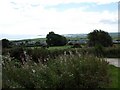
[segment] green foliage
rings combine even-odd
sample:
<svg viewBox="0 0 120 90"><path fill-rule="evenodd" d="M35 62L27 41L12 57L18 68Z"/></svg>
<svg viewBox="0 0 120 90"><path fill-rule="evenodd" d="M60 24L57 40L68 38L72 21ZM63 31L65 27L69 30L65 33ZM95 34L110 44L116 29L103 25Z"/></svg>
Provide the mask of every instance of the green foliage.
<svg viewBox="0 0 120 90"><path fill-rule="evenodd" d="M9 49L7 48L2 48L2 55L7 55L9 51Z"/></svg>
<svg viewBox="0 0 120 90"><path fill-rule="evenodd" d="M33 49L26 49L27 54L32 57L32 60L38 63L39 62L45 63L44 62L44 61L47 57L48 59L49 51L47 49L43 48L35 48Z"/></svg>
<svg viewBox="0 0 120 90"><path fill-rule="evenodd" d="M100 44L96 44L98 45L95 45L95 55L99 57L103 56L104 54L104 50L103 52L104 47Z"/></svg>
<svg viewBox="0 0 120 90"><path fill-rule="evenodd" d="M72 48L82 48L80 44L77 43L73 45Z"/></svg>
<svg viewBox="0 0 120 90"><path fill-rule="evenodd" d="M120 56L120 47L104 47L101 45L96 45L95 47L87 48L70 48L70 45L69 47L63 46L59 47L61 46L57 47L51 47L47 49L48 48L43 48L39 47L35 48L28 48L18 47L7 49L3 49L3 55L8 55L9 53L7 52L10 52L10 57L17 59L21 61L20 54L21 56L21 52L22 54L24 50L25 51L27 55L25 57L26 60L24 61L29 60L31 60L38 63L40 62L43 63L49 60L46 60L50 58L54 59L58 57L59 56L64 55L65 52L67 56L68 55L71 55L71 53L75 55L79 53L79 54L84 55L93 55L99 57L104 57L119 58Z"/></svg>
<svg viewBox="0 0 120 90"><path fill-rule="evenodd" d="M104 55L105 57L114 58L120 58L120 47L107 47L109 48L105 48L104 51Z"/></svg>
<svg viewBox="0 0 120 90"><path fill-rule="evenodd" d="M12 88L21 88L21 87L29 89L30 88L51 88L56 89L75 88L103 88L108 86L109 82L108 63L102 59L97 58L93 56L86 56L88 57L79 56L79 54L77 55L63 55L55 59L51 59L45 64L36 64L28 62L23 66L18 68L18 67L15 66L15 61L10 62L6 63L5 64L3 67L3 75L4 73L3 80L3 88L7 88L5 87Z"/></svg>
<svg viewBox="0 0 120 90"><path fill-rule="evenodd" d="M120 68L118 68L112 65L110 65L109 70L108 68L110 75L111 79L110 77L110 88L117 88L115 89L119 88L120 90Z"/></svg>
<svg viewBox="0 0 120 90"><path fill-rule="evenodd" d="M112 46L112 39L110 35L108 34L109 33L101 30L94 30L94 31L88 34L89 44L88 42L89 46L95 46L96 44L100 44L105 47Z"/></svg>
<svg viewBox="0 0 120 90"><path fill-rule="evenodd" d="M20 58L21 52L22 54L24 50L23 47L15 47L13 48L12 48L9 50L10 54L10 56L15 58L16 59L20 60Z"/></svg>
<svg viewBox="0 0 120 90"><path fill-rule="evenodd" d="M49 34L47 34L46 38L48 39L46 41L49 46L61 46L66 45L67 41L67 39L65 37L58 34L56 34L53 32L49 32Z"/></svg>
<svg viewBox="0 0 120 90"><path fill-rule="evenodd" d="M8 39L2 39L2 48L8 48L10 45L10 43Z"/></svg>

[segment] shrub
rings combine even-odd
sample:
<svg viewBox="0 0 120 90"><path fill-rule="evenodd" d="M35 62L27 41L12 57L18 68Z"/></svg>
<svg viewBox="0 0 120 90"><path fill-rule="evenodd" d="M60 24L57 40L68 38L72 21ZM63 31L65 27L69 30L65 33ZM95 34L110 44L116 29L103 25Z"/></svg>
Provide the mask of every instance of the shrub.
<svg viewBox="0 0 120 90"><path fill-rule="evenodd" d="M47 34L46 38L48 39L46 41L49 46L63 46L67 44L67 41L66 37L62 36L58 34L56 34L53 32L49 32L49 34Z"/></svg>
<svg viewBox="0 0 120 90"><path fill-rule="evenodd" d="M110 33L100 30L94 30L94 31L89 33L88 36L89 41L88 42L89 46L95 46L96 44L100 44L105 47L108 47L113 45L112 41L112 37L108 34Z"/></svg>
<svg viewBox="0 0 120 90"><path fill-rule="evenodd" d="M3 48L2 51L2 55L7 55L9 51L9 49Z"/></svg>
<svg viewBox="0 0 120 90"><path fill-rule="evenodd" d="M120 47L115 47L117 48L113 47L107 47L109 48L105 48L104 51L104 55L105 57L114 58L120 58Z"/></svg>
<svg viewBox="0 0 120 90"><path fill-rule="evenodd" d="M103 46L100 44L96 44L94 50L95 48L95 55L99 57L103 56L104 55Z"/></svg>
<svg viewBox="0 0 120 90"><path fill-rule="evenodd" d="M50 61L50 62L48 66L48 67L53 70L51 71L55 73L56 77L59 77L59 84L56 85L59 85L58 88L87 88L101 88L108 84L108 80L109 80L108 76L107 67L107 62L106 62L103 60L93 57L88 56L90 57L89 58L84 57L81 56L81 57L74 55L76 56L72 55L74 56L63 56L58 58L53 61Z"/></svg>
<svg viewBox="0 0 120 90"><path fill-rule="evenodd" d="M28 55L32 57L32 60L38 63L39 62L45 63L44 62L44 61L47 57L48 59L49 51L47 49L43 48L35 48L33 49L26 49Z"/></svg>
<svg viewBox="0 0 120 90"><path fill-rule="evenodd" d="M16 47L12 48L8 51L10 51L10 56L15 58L16 59L20 60L20 54L23 53L24 49L21 47Z"/></svg>
<svg viewBox="0 0 120 90"><path fill-rule="evenodd" d="M29 88L51 88L56 89L75 88L102 88L107 87L109 79L108 75L109 75L107 70L108 66L108 63L102 59L97 58L92 56L82 57L84 56L74 55L63 55L55 59L50 60L45 64L39 64L29 63L19 68L14 67L14 62L10 62L6 64L3 68L3 74L5 75L3 78L3 88L7 87L11 87L11 88L15 87L15 88L17 87L22 88L20 87ZM11 63L13 64L10 64Z"/></svg>
<svg viewBox="0 0 120 90"><path fill-rule="evenodd" d="M74 44L72 48L82 48L80 44L76 43L77 44Z"/></svg>

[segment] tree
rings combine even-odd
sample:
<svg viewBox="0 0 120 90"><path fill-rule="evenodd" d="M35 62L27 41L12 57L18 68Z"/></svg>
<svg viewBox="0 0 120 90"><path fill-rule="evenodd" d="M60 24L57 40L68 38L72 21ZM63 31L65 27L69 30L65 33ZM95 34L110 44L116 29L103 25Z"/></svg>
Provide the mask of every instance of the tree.
<svg viewBox="0 0 120 90"><path fill-rule="evenodd" d="M58 34L56 34L53 32L49 32L49 34L47 34L46 38L48 39L46 41L49 46L61 46L66 45L67 41L67 39L65 37Z"/></svg>
<svg viewBox="0 0 120 90"><path fill-rule="evenodd" d="M89 41L88 42L89 46L92 46L99 45L99 44L105 47L107 47L112 46L113 42L112 44L112 39L110 35L108 34L109 33L101 30L94 30L94 31L89 33L88 36Z"/></svg>
<svg viewBox="0 0 120 90"><path fill-rule="evenodd" d="M2 48L8 48L10 44L9 40L7 39L2 39Z"/></svg>

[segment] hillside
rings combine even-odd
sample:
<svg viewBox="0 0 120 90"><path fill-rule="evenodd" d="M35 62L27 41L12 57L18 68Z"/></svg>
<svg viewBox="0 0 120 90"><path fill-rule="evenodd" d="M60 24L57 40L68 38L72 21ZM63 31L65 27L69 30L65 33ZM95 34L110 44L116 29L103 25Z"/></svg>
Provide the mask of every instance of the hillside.
<svg viewBox="0 0 120 90"><path fill-rule="evenodd" d="M83 38L81 39L87 39L87 34L64 34L62 35L69 39L76 40ZM29 39L15 40L12 41L32 41L34 40L35 41L42 40L40 41L45 41L46 40L45 36L44 38L37 38ZM114 39L120 39L120 33L115 32L113 33L109 33L112 38ZM119 35L119 38L118 37Z"/></svg>

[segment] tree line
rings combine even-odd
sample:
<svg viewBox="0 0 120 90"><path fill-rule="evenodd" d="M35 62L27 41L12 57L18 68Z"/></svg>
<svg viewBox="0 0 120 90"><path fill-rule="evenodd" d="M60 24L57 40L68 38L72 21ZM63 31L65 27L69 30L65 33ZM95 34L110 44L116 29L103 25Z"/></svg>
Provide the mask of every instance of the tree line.
<svg viewBox="0 0 120 90"><path fill-rule="evenodd" d="M112 38L109 34L109 33L102 30L96 30L98 29L94 30L93 31L89 33L87 39L88 37L88 46L93 47L97 45L102 45L100 46L108 47L113 45ZM56 34L53 32L49 32L46 36L46 42L48 46L63 46L67 44L67 38L61 35L57 34ZM1 40L2 42L2 48L8 48L10 45L10 41L7 39L3 39Z"/></svg>

